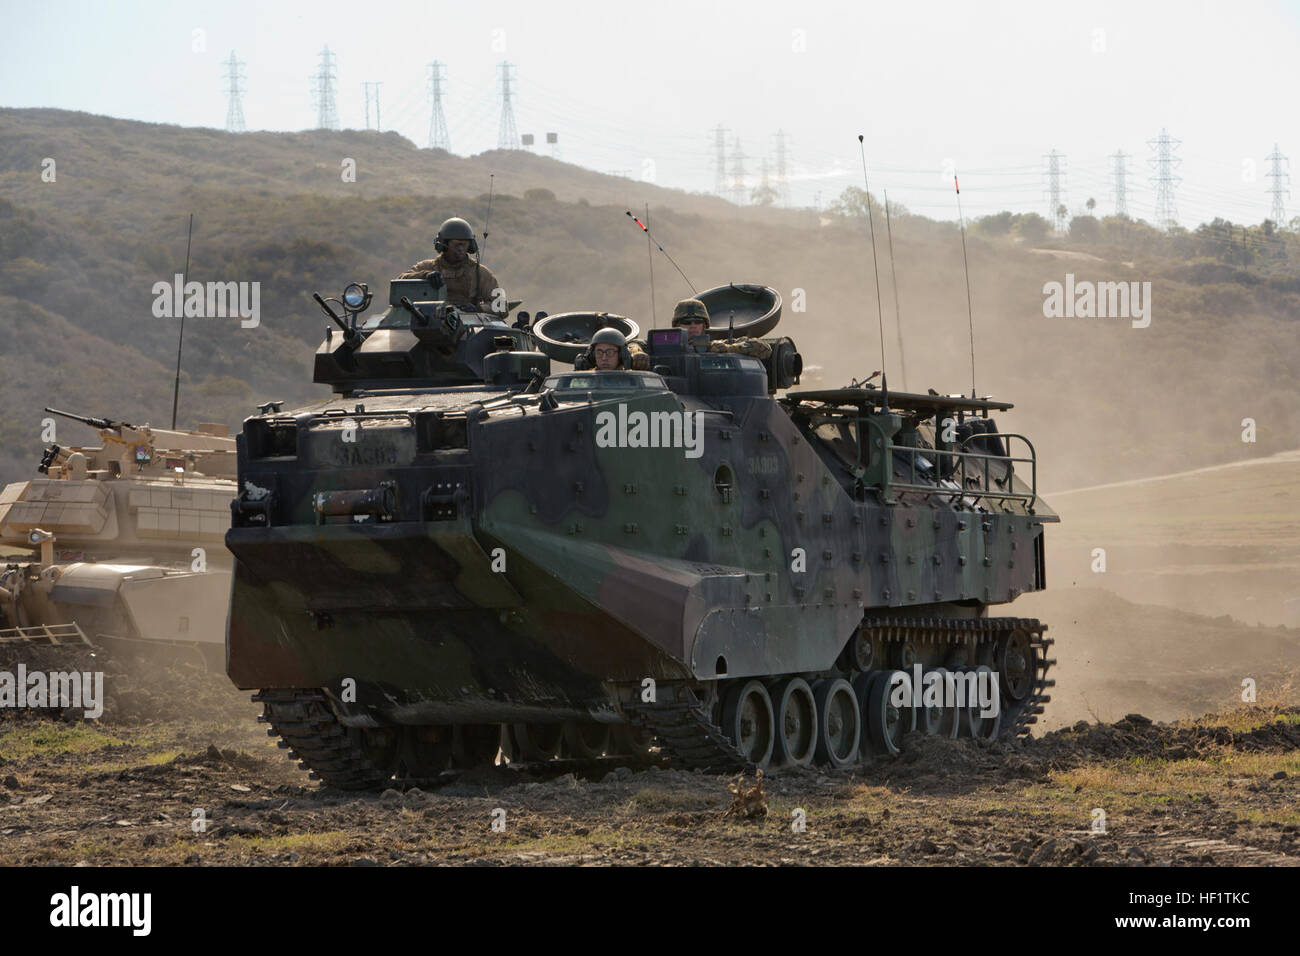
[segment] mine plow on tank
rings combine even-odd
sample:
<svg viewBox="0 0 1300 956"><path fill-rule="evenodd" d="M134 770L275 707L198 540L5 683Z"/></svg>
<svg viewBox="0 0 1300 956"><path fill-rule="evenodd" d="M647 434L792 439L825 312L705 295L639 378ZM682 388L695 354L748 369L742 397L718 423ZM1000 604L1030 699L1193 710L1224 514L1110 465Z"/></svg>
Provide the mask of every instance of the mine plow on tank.
<svg viewBox="0 0 1300 956"><path fill-rule="evenodd" d="M228 674L262 703L269 733L328 785L349 790L417 783L486 764L563 768L645 762L723 773L740 768L847 767L898 753L908 733L1003 740L1028 733L1049 700L1052 639L1038 620L991 615L989 609L1046 586L1044 526L1059 519L1037 494L1037 457L1027 437L997 428L1012 405L987 398L891 392L867 386L799 391L802 358L789 338L770 335L780 318L780 296L764 286L732 283L701 295L722 313L703 338L652 325L644 337L650 370L566 368L602 328L639 335L642 323L599 311L559 313L532 325L456 308L413 280L394 280L386 313L359 324L368 297L344 294L345 314L317 352L315 381L332 386L335 396L289 413L272 409L247 419L239 445L239 488L227 544L235 559L228 639ZM748 334L764 336L751 354L731 348Z"/></svg>
<svg viewBox="0 0 1300 956"><path fill-rule="evenodd" d="M74 622L66 624L24 626L0 628L0 646L9 647L27 646L32 647L66 647L85 648L93 646L77 624Z"/></svg>

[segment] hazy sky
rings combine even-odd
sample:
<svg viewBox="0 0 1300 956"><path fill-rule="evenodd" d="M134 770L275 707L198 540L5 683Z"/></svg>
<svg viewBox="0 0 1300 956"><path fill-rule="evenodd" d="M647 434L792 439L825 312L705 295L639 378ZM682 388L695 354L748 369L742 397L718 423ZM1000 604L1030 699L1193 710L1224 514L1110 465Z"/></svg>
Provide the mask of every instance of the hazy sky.
<svg viewBox="0 0 1300 956"><path fill-rule="evenodd" d="M337 108L343 127L365 128L364 81L380 82L381 124L425 146L429 137L428 63L445 63L444 106L453 152L468 155L496 147L501 108L499 63L512 62L518 133L558 133L561 159L693 191L714 189L714 126L726 127L728 181L737 136L752 188L764 157L775 171L777 129L787 133L792 197L798 205L828 202L847 185L862 185L856 135L864 132L871 183L920 214L950 218L956 213L946 163L961 173L965 213L1048 210L1045 153L1064 153L1064 199L1073 211L1095 197L1099 213L1112 211L1112 153L1128 153L1128 212L1150 220L1154 211L1149 142L1164 128L1181 142L1177 210L1187 226L1216 215L1256 223L1270 212L1266 158L1275 144L1300 162L1300 123L1293 102L1300 88L1300 3L1225 2L975 3L669 2L316 2L3 2L7 54L0 62L0 104L21 107L55 107L157 122L224 128L227 108L224 60L234 49L246 72L243 107L248 129L297 130L317 125L310 84L325 43L337 54ZM1300 188L1286 215L1300 214Z"/></svg>

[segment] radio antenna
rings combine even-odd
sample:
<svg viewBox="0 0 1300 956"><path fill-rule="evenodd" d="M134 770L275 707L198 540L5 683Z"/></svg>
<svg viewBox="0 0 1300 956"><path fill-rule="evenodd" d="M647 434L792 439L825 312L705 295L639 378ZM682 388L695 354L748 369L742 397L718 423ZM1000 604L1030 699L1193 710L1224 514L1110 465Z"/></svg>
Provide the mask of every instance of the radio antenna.
<svg viewBox="0 0 1300 956"><path fill-rule="evenodd" d="M172 431L176 429L182 351L185 310L182 303L180 320L181 319L174 386L173 405L171 424ZM189 223L187 237L187 247L185 263L181 281L181 298L183 303L191 249L193 218L192 211L189 216Z"/></svg>
<svg viewBox="0 0 1300 956"><path fill-rule="evenodd" d="M479 244L479 251L476 259L476 263L481 261L482 255L485 250L486 244L489 234L490 218L493 200L494 190L494 174L490 174L490 182L489 197L483 233L483 242Z"/></svg>
<svg viewBox="0 0 1300 956"><path fill-rule="evenodd" d="M481 261L489 234L490 219L494 189L494 174L490 174L490 184L488 205L484 223L483 242L478 245L478 249L475 255L475 266L474 295L477 300L481 293Z"/></svg>
<svg viewBox="0 0 1300 956"><path fill-rule="evenodd" d="M976 398L975 377L975 358L973 332L973 310L970 285L964 222L964 217L961 210L960 193L958 178L954 170L954 183L956 194L962 243L963 260L968 306L968 320L970 340L971 373L972 385L972 399Z"/></svg>
<svg viewBox="0 0 1300 956"><path fill-rule="evenodd" d="M864 180L864 190L866 194L873 262L873 269L875 280L882 369L886 368L885 355L885 347L883 331L883 311L881 305L881 298L876 247L874 236L874 225L871 200L869 189L864 147L864 136L860 133L858 137ZM884 408L888 409L887 373L882 370L882 388L884 395Z"/></svg>
<svg viewBox="0 0 1300 956"><path fill-rule="evenodd" d="M649 269L650 291L652 302L651 318L652 322L657 315L657 311L655 303L655 293L653 271L653 252L652 243L647 231L647 250ZM648 201L645 205L645 220L648 224Z"/></svg>
<svg viewBox="0 0 1300 956"><path fill-rule="evenodd" d="M900 366L902 387L906 390L905 353L901 325L901 315L896 277L894 255L892 243L892 229L889 203L887 193L884 189L885 208L891 273L891 280L894 294L898 342L900 349Z"/></svg>
<svg viewBox="0 0 1300 956"><path fill-rule="evenodd" d="M632 214L629 209L625 214L634 221L634 223L644 231L648 238L665 256L691 288L693 293L698 294L696 289L689 279L674 260L657 240L654 240L645 224L639 219Z"/></svg>

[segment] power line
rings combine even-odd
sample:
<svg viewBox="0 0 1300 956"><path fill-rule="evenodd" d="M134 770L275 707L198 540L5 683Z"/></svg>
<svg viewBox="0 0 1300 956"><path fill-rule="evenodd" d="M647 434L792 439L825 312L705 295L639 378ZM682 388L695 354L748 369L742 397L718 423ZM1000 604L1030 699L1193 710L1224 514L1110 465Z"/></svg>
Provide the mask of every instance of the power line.
<svg viewBox="0 0 1300 956"><path fill-rule="evenodd" d="M225 63L227 70L227 90L228 104L226 126L227 132L244 132L246 127L244 117L241 98L244 91L239 84L245 77L242 71L245 62L236 59L233 49Z"/></svg>
<svg viewBox="0 0 1300 956"><path fill-rule="evenodd" d="M1066 231L1067 221L1067 212L1063 198L1062 180L1064 163L1064 156L1054 149L1044 157L1048 162L1047 174L1048 178L1049 218L1054 224L1055 232L1062 233Z"/></svg>
<svg viewBox="0 0 1300 956"><path fill-rule="evenodd" d="M450 140L442 100L444 78L443 73L443 64L439 61L435 61L429 65L429 90L431 102L431 110L428 143L430 149L442 149L450 151Z"/></svg>
<svg viewBox="0 0 1300 956"><path fill-rule="evenodd" d="M365 103L366 113L366 129L371 130L370 106L372 97L375 105L375 123L374 130L381 131L379 96L379 88L383 81L362 82L366 99Z"/></svg>
<svg viewBox="0 0 1300 956"><path fill-rule="evenodd" d="M1285 206L1283 201L1284 197L1289 197L1289 160L1280 153L1278 146L1275 142L1273 152L1265 158L1272 164L1267 177L1273 180L1273 185L1268 191L1272 197L1270 217L1274 224L1280 226L1285 223ZM1288 171L1283 170L1283 163L1287 165Z"/></svg>
<svg viewBox="0 0 1300 956"><path fill-rule="evenodd" d="M320 53L320 62L317 74L310 78L312 83L313 98L317 111L317 128L335 130L339 129L339 121L337 112L335 92L336 75L335 56L326 45Z"/></svg>
<svg viewBox="0 0 1300 956"><path fill-rule="evenodd" d="M516 149L520 148L511 97L511 63L504 62L500 65L501 79L502 104L498 135L498 149Z"/></svg>
<svg viewBox="0 0 1300 956"><path fill-rule="evenodd" d="M744 164L746 157L741 147L739 136L734 139L732 162L733 192L733 201L738 205L746 205L745 182L746 173Z"/></svg>
<svg viewBox="0 0 1300 956"><path fill-rule="evenodd" d="M1127 196L1126 192L1127 156L1121 149L1110 157L1114 161L1112 170L1113 182L1114 214L1118 216L1127 216Z"/></svg>
<svg viewBox="0 0 1300 956"><path fill-rule="evenodd" d="M1172 171L1183 162L1173 154L1181 141L1168 136L1167 130L1162 129L1160 135L1155 139L1147 141L1155 152L1155 158L1147 161L1156 172L1150 179L1156 191L1155 218L1157 227L1167 229L1178 225L1178 218L1175 196L1175 186L1183 180Z"/></svg>
<svg viewBox="0 0 1300 956"><path fill-rule="evenodd" d="M775 151L775 159L778 203L782 206L790 206L790 191L788 177L788 158L786 148L786 142L787 134L779 128L775 135L776 144Z"/></svg>
<svg viewBox="0 0 1300 956"><path fill-rule="evenodd" d="M714 191L715 195L725 198L726 194L726 153L725 136L728 131L720 124L714 128L715 170L715 180Z"/></svg>

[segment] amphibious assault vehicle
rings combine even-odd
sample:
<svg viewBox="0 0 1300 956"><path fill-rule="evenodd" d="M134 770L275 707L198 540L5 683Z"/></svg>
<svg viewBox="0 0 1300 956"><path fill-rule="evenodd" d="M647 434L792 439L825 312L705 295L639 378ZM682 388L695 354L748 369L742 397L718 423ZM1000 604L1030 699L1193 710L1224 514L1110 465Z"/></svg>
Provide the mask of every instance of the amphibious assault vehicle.
<svg viewBox="0 0 1300 956"><path fill-rule="evenodd" d="M225 618L229 597L231 559L222 545L235 492L235 442L223 425L202 425L196 430L167 430L45 409L99 430L99 446L50 446L37 469L44 477L8 485L0 494L0 543L38 550L38 559L0 565L0 643L91 643L133 656L177 652L221 667L224 662Z"/></svg>
<svg viewBox="0 0 1300 956"><path fill-rule="evenodd" d="M569 369L595 331L608 324L636 337L637 322L597 312L505 319L458 308L422 280L394 280L385 313L361 322L372 294L354 283L339 300L317 300L335 323L315 355L315 381L333 386L333 397L290 412L274 409L247 419L238 438L239 488L227 543L235 558L227 660L230 679L262 701L269 732L330 786L367 789L499 759L636 758L711 770L819 763L837 768L898 751L906 731L988 737L1026 734L1047 700L1050 639L1039 621L989 615L989 608L1045 586L1043 525L1058 519L1036 494L1036 459L1029 441L994 424L1012 405L984 398L891 392L870 385L799 391L802 359L790 338L769 336L767 359L709 349L732 336L768 336L780 320L780 295L764 286L728 285L702 294L713 316L712 343L690 342L683 328L652 328L645 337L651 371ZM961 689L994 687L992 702Z"/></svg>

